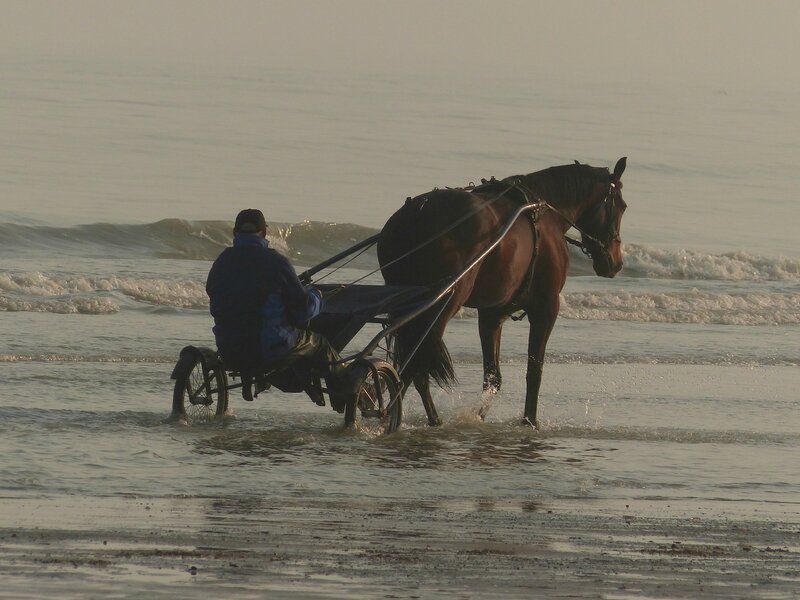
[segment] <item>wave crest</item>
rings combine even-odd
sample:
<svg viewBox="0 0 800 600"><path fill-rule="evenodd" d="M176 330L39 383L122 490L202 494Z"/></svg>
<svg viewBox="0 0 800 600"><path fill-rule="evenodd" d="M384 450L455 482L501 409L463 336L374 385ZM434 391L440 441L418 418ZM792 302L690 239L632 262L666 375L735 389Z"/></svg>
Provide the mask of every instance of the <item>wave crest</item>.
<svg viewBox="0 0 800 600"><path fill-rule="evenodd" d="M226 221L191 221L180 219L165 219L154 223L141 225L98 223L65 228L4 223L0 225L0 255L30 255L58 253L83 256L144 257L202 260L214 260L224 248L231 244L233 223ZM272 246L282 253L307 260L320 261L374 234L378 230L351 224L340 224L306 221L298 224L270 223L269 236Z"/></svg>

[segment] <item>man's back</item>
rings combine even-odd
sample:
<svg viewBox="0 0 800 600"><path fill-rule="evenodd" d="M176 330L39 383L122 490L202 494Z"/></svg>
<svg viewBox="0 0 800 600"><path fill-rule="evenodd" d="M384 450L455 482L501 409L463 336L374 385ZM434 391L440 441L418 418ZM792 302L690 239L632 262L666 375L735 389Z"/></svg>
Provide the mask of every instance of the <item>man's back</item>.
<svg viewBox="0 0 800 600"><path fill-rule="evenodd" d="M237 234L232 247L224 250L214 263L209 274L206 287L210 300L210 310L215 322L214 332L218 348L225 364L231 368L243 370L260 368L267 361L278 357L293 347L297 340L297 327L301 327L309 317L307 295L288 260L268 247L267 241L257 235Z"/></svg>

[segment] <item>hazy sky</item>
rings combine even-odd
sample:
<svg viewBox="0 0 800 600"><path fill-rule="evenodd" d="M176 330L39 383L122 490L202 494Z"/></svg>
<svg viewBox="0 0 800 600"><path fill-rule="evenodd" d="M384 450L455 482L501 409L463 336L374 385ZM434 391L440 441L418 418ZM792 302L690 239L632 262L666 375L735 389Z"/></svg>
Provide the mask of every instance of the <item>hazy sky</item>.
<svg viewBox="0 0 800 600"><path fill-rule="evenodd" d="M736 78L793 85L798 82L800 1L712 1L706 0L653 2L644 0L595 2L519 0L262 0L128 0L0 0L0 53L16 55L107 58L113 60L188 62L218 66L251 65L385 72L403 74L412 72L467 77L493 71L503 76L582 76L674 80L702 77L728 82Z"/></svg>

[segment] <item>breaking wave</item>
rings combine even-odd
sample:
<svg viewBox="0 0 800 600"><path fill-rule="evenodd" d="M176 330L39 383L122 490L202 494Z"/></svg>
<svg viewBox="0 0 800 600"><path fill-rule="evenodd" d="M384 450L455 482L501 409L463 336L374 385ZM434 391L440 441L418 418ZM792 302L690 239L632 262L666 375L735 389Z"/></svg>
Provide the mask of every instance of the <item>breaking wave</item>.
<svg viewBox="0 0 800 600"><path fill-rule="evenodd" d="M665 250L636 245L626 245L624 275L631 277L645 277L657 279L747 281L800 281L800 260L785 257L771 258L756 256L741 252L718 254L710 254L683 249L679 250Z"/></svg>
<svg viewBox="0 0 800 600"><path fill-rule="evenodd" d="M111 314L119 311L119 306L109 299L71 298L60 300L41 300L17 299L0 296L0 312L42 312L60 314L86 314L90 315Z"/></svg>
<svg viewBox="0 0 800 600"><path fill-rule="evenodd" d="M47 312L61 314L107 314L119 311L121 305L128 303L143 303L147 305L177 308L206 308L208 304L203 283L199 281L125 277L58 276L35 272L31 273L0 273L0 311L17 312Z"/></svg>
<svg viewBox="0 0 800 600"><path fill-rule="evenodd" d="M154 258L213 260L231 241L232 223L224 221L189 221L170 219L150 224L136 225L97 224L63 228L17 224L0 224L0 257L25 258L26 269L40 257L64 256L70 264L81 265L80 257L124 258L145 265L146 276L135 268L109 275L93 275L26 270L0 271L0 312L44 312L60 314L107 314L126 309L207 310L208 300L203 286L207 265L197 265L187 270L165 262L166 269L147 269L146 264ZM800 295L797 291L800 280L800 259L759 257L742 253L711 254L687 250L667 250L637 245L626 245L621 289L563 293L560 318L580 320L607 320L658 323L746 325L800 325ZM352 224L306 222L270 225L271 245L291 258L300 267L315 264L375 234L377 230ZM590 275L591 263L578 253L573 261L573 275ZM374 250L349 266L357 269L377 266ZM698 281L694 289L668 281ZM463 308L460 318L476 317L476 311ZM193 274L171 277L175 270Z"/></svg>
<svg viewBox="0 0 800 600"><path fill-rule="evenodd" d="M800 325L800 294L757 290L727 293L691 289L686 291L607 291L562 293L560 319L605 320L662 323L743 325ZM0 311L100 314L110 314L126 307L154 307L207 310L208 303L203 280L120 277L63 276L34 273L0 273ZM463 308L458 317L473 318L478 315L475 309Z"/></svg>
<svg viewBox="0 0 800 600"><path fill-rule="evenodd" d="M9 224L0 224L0 245L3 253L24 255L55 252L77 256L138 256L193 259L213 259L230 241L231 224L220 221L193 222L177 219L169 219L150 224L139 225L99 223L62 228L58 227Z"/></svg>
<svg viewBox="0 0 800 600"><path fill-rule="evenodd" d="M581 320L620 321L646 323L729 325L744 326L769 326L800 325L800 294L793 292L778 292L757 290L734 292L706 291L695 288L682 291L633 291L623 290L561 293L559 319ZM479 312L474 308L462 307L455 317L464 319L477 318Z"/></svg>
<svg viewBox="0 0 800 600"><path fill-rule="evenodd" d="M4 223L0 225L0 256L26 256L58 253L76 256L125 257L213 260L231 241L232 221L190 221L178 219L166 219L154 223L138 225L98 223L64 228ZM756 256L741 252L710 254L688 249L668 250L628 243L625 247L625 266L621 277L686 280L757 281L800 281L800 259ZM306 221L293 224L271 223L269 236L273 246L303 265L315 264L377 233L376 229L357 225ZM573 248L573 274L591 274L590 263ZM375 252L369 252L357 265L375 265Z"/></svg>

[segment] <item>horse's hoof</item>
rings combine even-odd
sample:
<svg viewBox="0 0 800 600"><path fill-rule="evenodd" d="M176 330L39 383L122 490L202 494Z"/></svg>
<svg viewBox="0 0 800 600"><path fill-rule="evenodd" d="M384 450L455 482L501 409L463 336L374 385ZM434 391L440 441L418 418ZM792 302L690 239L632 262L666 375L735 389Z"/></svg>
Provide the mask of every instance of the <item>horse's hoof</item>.
<svg viewBox="0 0 800 600"><path fill-rule="evenodd" d="M442 426L442 422L440 418L436 417L435 419L429 419L429 426L436 427Z"/></svg>
<svg viewBox="0 0 800 600"><path fill-rule="evenodd" d="M521 423L521 425L530 427L531 428L536 431L540 429L539 425L538 420L536 420L532 422L528 417L524 417Z"/></svg>
<svg viewBox="0 0 800 600"><path fill-rule="evenodd" d="M181 424L186 424L186 418L185 413L176 412L172 412L169 416L162 420L162 424L168 425Z"/></svg>

